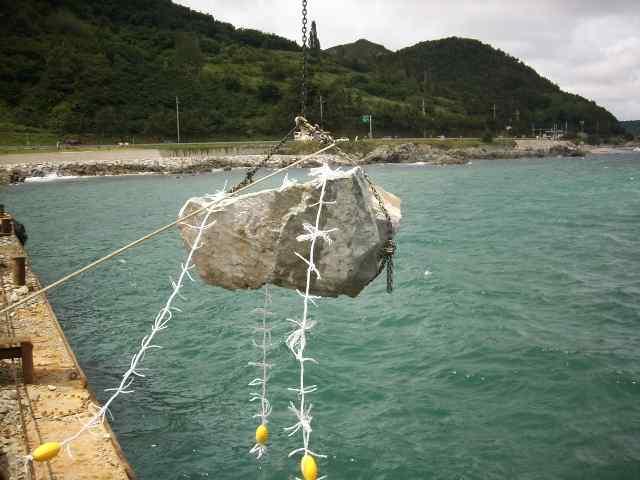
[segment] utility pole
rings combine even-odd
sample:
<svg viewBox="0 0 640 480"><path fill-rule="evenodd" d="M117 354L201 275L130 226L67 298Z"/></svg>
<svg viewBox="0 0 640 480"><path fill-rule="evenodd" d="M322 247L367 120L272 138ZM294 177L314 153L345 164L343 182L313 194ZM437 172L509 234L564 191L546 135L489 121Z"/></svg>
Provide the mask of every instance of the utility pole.
<svg viewBox="0 0 640 480"><path fill-rule="evenodd" d="M369 121L370 129L369 138L372 139L373 139L373 117L370 113L369 117Z"/></svg>
<svg viewBox="0 0 640 480"><path fill-rule="evenodd" d="M177 136L177 142L179 145L180 141L180 129L179 110L179 100L177 95L176 97L176 116Z"/></svg>
<svg viewBox="0 0 640 480"><path fill-rule="evenodd" d="M422 101L422 105L423 125L423 138L426 138L426 106L425 99L423 96Z"/></svg>
<svg viewBox="0 0 640 480"><path fill-rule="evenodd" d="M426 138L426 106L425 97L427 85L427 69L425 66L423 79L422 104L423 127L423 138Z"/></svg>

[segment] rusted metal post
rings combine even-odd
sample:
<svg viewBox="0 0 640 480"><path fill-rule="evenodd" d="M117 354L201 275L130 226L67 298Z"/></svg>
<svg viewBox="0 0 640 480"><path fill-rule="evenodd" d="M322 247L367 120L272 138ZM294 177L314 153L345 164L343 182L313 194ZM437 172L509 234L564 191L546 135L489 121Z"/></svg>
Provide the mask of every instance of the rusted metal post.
<svg viewBox="0 0 640 480"><path fill-rule="evenodd" d="M4 215L0 220L0 234L3 236L7 236L11 234L12 232L12 225L11 218Z"/></svg>
<svg viewBox="0 0 640 480"><path fill-rule="evenodd" d="M26 258L23 256L17 256L13 258L14 265L13 266L13 278L15 286L20 287L26 285Z"/></svg>
<svg viewBox="0 0 640 480"><path fill-rule="evenodd" d="M20 346L21 348L22 370L23 374L23 382L26 384L30 384L34 383L33 360L33 347L32 343L27 341L23 341Z"/></svg>

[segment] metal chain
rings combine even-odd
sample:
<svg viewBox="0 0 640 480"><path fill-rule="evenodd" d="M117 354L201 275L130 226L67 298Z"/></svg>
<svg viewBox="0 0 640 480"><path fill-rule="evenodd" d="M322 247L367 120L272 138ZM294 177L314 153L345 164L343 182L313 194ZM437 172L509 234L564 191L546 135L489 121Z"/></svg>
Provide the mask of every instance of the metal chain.
<svg viewBox="0 0 640 480"><path fill-rule="evenodd" d="M254 182L254 176L259 170L267 165L272 156L279 152L280 150L293 134L296 129L295 125L276 145L271 148L264 159L259 163L248 170L243 180L235 186L231 188L230 193L233 193L249 185Z"/></svg>
<svg viewBox="0 0 640 480"><path fill-rule="evenodd" d="M333 138L326 132L322 131L318 131L318 127L311 126L304 117L296 117L296 124L279 143L270 150L263 161L248 170L244 179L230 190L231 194L253 183L253 178L259 169L267 165L272 156L279 151L296 129L309 132L314 138L322 144L334 143L333 147L335 151L344 157L354 166L359 166L356 160L335 144ZM363 168L362 170L364 177L385 218L387 227L387 238L379 254L380 266L379 264L378 276L386 267L387 277L387 292L392 294L394 286L394 256L397 250L397 246L393 239L393 224L389 212L385 206L384 201L373 181Z"/></svg>
<svg viewBox="0 0 640 480"><path fill-rule="evenodd" d="M374 183L367 173L363 170L364 177L368 184L386 220L388 238L379 254L380 265L378 275L386 268L387 276L387 292L392 294L394 286L394 256L398 247L393 239L393 226L391 218L382 198ZM308 66L307 29L308 20L307 15L308 0L302 0L302 51L303 55L301 86L301 116L306 124L305 116L308 92L307 87ZM258 170L266 165L273 155L278 152L297 128L296 125L281 141L270 150L264 160L249 170L242 181L229 191L232 193L254 182L253 177ZM335 150L355 166L358 166L357 162L348 154L336 145L334 145ZM320 143L326 143L333 138L325 134L319 136Z"/></svg>
<svg viewBox="0 0 640 480"><path fill-rule="evenodd" d="M307 88L308 62L307 35L307 6L308 0L302 0L302 48L303 60L302 64L301 97L301 115L304 117L306 113L307 95L308 95Z"/></svg>
<svg viewBox="0 0 640 480"><path fill-rule="evenodd" d="M301 86L301 116L305 116L307 100L307 77L308 71L307 30L308 19L307 18L308 11L307 10L308 0L302 0L302 42L303 58ZM230 194L253 183L255 174L262 168L265 167L273 155L277 153L293 134L297 127L295 125L280 142L269 150L264 160L255 166L249 169L246 174L244 179L230 190Z"/></svg>
<svg viewBox="0 0 640 480"><path fill-rule="evenodd" d="M393 239L393 224L389 213L385 206L384 201L371 178L364 169L362 169L364 177L368 184L385 217L387 229L388 238L379 253L380 267L379 265L378 276L386 267L387 279L387 292L392 294L394 286L394 256L397 249L397 245ZM355 166L359 164L348 154L335 144L334 149Z"/></svg>
<svg viewBox="0 0 640 480"><path fill-rule="evenodd" d="M393 239L393 224L389 213L386 208L383 200L373 181L364 169L362 169L363 175L377 202L385 218L387 226L387 234L388 238L385 242L379 254L380 266L379 265L378 276L386 267L387 275L387 292L392 294L394 286L393 280L394 276L394 256L397 249L397 245ZM328 132L322 131L319 127L310 125L308 121L302 117L296 117L296 123L302 132L304 131L322 144L334 143L333 149L345 158L353 165L357 167L359 166L355 159L335 144L334 140Z"/></svg>

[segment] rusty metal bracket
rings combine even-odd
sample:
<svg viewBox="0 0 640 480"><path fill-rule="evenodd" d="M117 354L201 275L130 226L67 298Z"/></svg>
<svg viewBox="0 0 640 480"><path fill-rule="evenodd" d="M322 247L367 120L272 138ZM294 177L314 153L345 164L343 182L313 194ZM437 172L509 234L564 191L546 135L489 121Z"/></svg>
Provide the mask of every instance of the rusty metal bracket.
<svg viewBox="0 0 640 480"><path fill-rule="evenodd" d="M0 218L0 236L10 236L13 232L13 223L11 217L6 215L7 214L2 214Z"/></svg>
<svg viewBox="0 0 640 480"><path fill-rule="evenodd" d="M21 359L22 364L23 382L26 384L30 384L34 383L33 354L33 345L31 341L18 339L0 339L0 359Z"/></svg>

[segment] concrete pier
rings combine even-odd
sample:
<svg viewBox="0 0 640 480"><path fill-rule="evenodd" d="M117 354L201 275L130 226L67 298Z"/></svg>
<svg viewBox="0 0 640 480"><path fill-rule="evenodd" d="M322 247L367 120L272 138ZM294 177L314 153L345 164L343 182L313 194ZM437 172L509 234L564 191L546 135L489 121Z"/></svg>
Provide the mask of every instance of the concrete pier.
<svg viewBox="0 0 640 480"><path fill-rule="evenodd" d="M51 462L35 463L31 471L25 469L21 459L42 443L61 440L73 434L91 418L94 407L98 403L53 311L44 294L6 314L0 315L0 359L0 397L0 480L72 479L77 480L124 480L136 478L125 457L115 435L106 421L102 426L82 436L71 445L73 457L62 451ZM32 270L28 255L16 236L12 234L0 236L0 304L2 308L42 287ZM15 272L16 268L25 270Z"/></svg>

